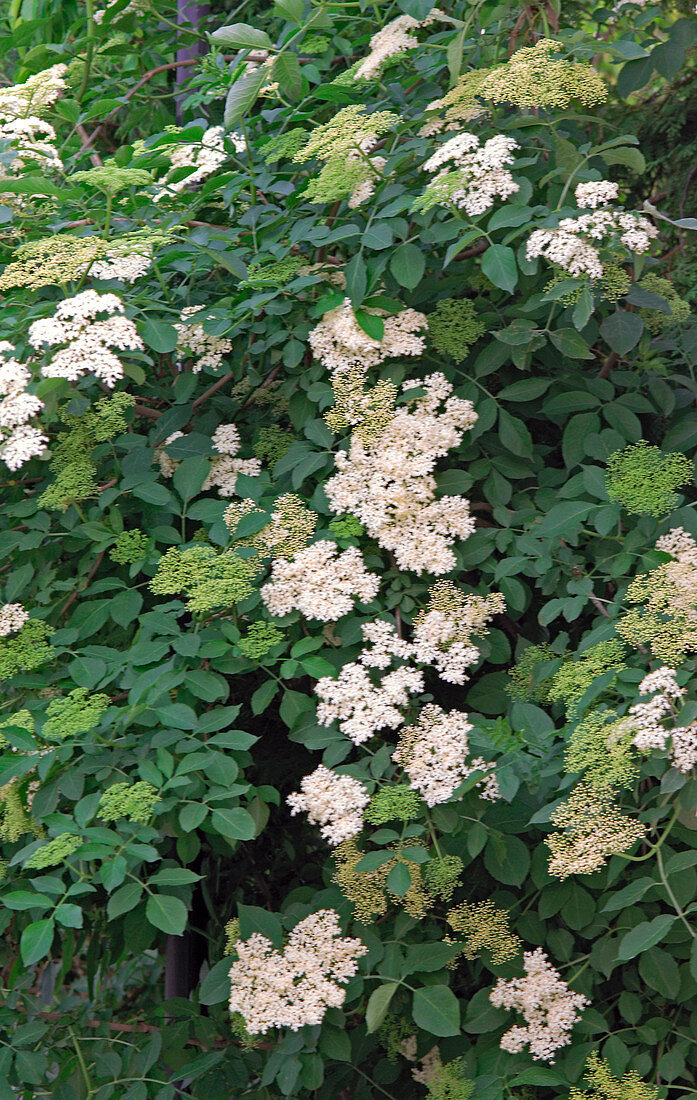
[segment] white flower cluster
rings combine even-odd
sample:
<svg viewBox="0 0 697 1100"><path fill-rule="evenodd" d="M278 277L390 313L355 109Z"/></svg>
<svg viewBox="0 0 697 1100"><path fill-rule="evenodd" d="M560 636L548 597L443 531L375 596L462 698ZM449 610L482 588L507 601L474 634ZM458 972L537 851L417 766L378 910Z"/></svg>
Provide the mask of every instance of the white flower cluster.
<svg viewBox="0 0 697 1100"><path fill-rule="evenodd" d="M53 127L41 117L43 112L55 102L65 88L64 75L67 67L62 63L32 76L25 83L8 87L0 90L0 143L10 143L17 149L14 159L0 168L0 193L2 193L2 178L20 174L28 161L33 161L44 169L61 169L63 165L55 145L56 133ZM21 196L5 196L12 206L22 207L27 201Z"/></svg>
<svg viewBox="0 0 697 1100"><path fill-rule="evenodd" d="M448 801L466 778L475 771L490 771L492 766L479 758L467 760L469 745L467 736L472 728L465 713L455 710L447 713L434 703L422 707L418 722L403 729L399 743L391 759L403 767L409 779L410 786L418 792L429 807ZM481 796L493 800L499 797L498 787L494 775L486 775Z"/></svg>
<svg viewBox="0 0 697 1100"><path fill-rule="evenodd" d="M57 135L52 125L34 115L23 118L14 118L0 111L0 142L11 142L16 146L17 155L6 167L6 174L19 174L29 160L35 162L44 169L62 169L63 163L54 144Z"/></svg>
<svg viewBox="0 0 697 1100"><path fill-rule="evenodd" d="M667 554L683 565L697 568L697 544L691 535L681 527L672 529L657 540L656 549Z"/></svg>
<svg viewBox="0 0 697 1100"><path fill-rule="evenodd" d="M481 145L478 137L468 132L463 132L446 141L423 165L424 171L438 173L425 192L428 197L442 203L448 202L465 211L471 217L477 216L490 208L497 197L504 199L518 192L519 187L506 167L514 163L513 151L520 148L515 140L504 135L497 135Z"/></svg>
<svg viewBox="0 0 697 1100"><path fill-rule="evenodd" d="M213 434L211 442L219 457L212 457L210 470L202 487L202 492L217 488L221 497L229 497L234 496L239 473L256 478L261 472L261 461L257 459L241 459L236 457L241 444L239 433L234 424L220 424ZM186 433L176 431L166 438L161 447L155 450L155 457L164 477L172 477L179 464L178 460L173 459L166 453L166 447L177 439L185 437Z"/></svg>
<svg viewBox="0 0 697 1100"><path fill-rule="evenodd" d="M424 20L419 21L406 14L400 15L371 37L369 44L370 52L360 63L353 73L354 80L378 78L382 68L388 60L418 47L419 42L412 32L435 21L441 14L435 7Z"/></svg>
<svg viewBox="0 0 697 1100"><path fill-rule="evenodd" d="M384 428L368 444L353 434L348 452L339 451L334 459L339 472L329 479L325 487L331 510L338 514L354 514L382 547L393 552L399 568L420 574L426 571L438 575L456 568L456 559L450 545L455 538L467 538L475 529L468 502L463 496L436 497L436 483L433 472L438 459L460 443L464 432L472 428L477 418L471 402L451 396L452 387L441 373L436 373L419 382L404 383L404 390L420 385L426 390L424 395L413 400L413 409L401 408Z"/></svg>
<svg viewBox="0 0 697 1100"><path fill-rule="evenodd" d="M0 116L6 118L25 118L31 115L40 117L47 108L53 105L63 92L66 86L64 76L68 67L62 63L53 66L30 77L22 84L0 89Z"/></svg>
<svg viewBox="0 0 697 1100"><path fill-rule="evenodd" d="M413 653L417 663L433 665L442 679L450 683L463 684L468 680L467 669L479 659L480 651L472 642L472 636L483 631L486 623L492 616L505 610L505 602L501 593L493 593L485 598L477 595L462 595L451 582L443 581L432 588L429 608L416 617L413 627Z"/></svg>
<svg viewBox="0 0 697 1100"><path fill-rule="evenodd" d="M659 232L645 216L606 208L606 204L617 198L617 186L607 181L594 181L580 184L576 187L576 199L580 207L593 209L594 213L582 215L576 218L562 218L555 229L541 229L533 231L527 242L526 255L528 259L542 257L562 268L573 276L588 274L591 279L600 279L605 272L600 253L600 247L616 248L618 241L628 249L639 254L645 253Z"/></svg>
<svg viewBox="0 0 697 1100"><path fill-rule="evenodd" d="M165 197L171 197L191 185L199 182L215 172L227 158L224 141L225 133L223 126L217 126L206 129L199 143L179 145L170 150L165 150L172 164L171 169L153 196L154 201L159 201ZM191 168L190 172L180 179L172 180L171 176L185 168Z"/></svg>
<svg viewBox="0 0 697 1100"><path fill-rule="evenodd" d="M618 184L609 181L602 180L579 183L575 189L576 204L582 209L595 209L599 206L604 206L618 199Z"/></svg>
<svg viewBox="0 0 697 1100"><path fill-rule="evenodd" d="M19 631L29 618L29 614L25 609L22 604L16 603L6 603L0 607L0 637L4 637L12 633Z"/></svg>
<svg viewBox="0 0 697 1100"><path fill-rule="evenodd" d="M690 771L697 763L697 722L684 726L674 726L668 729L662 724L671 713L675 714L677 702L686 695L686 690L678 685L674 669L662 667L644 677L638 687L639 695L653 695L648 701L636 704L629 709L627 718L623 720L627 727L636 731L632 742L639 751L648 753L655 749L664 751L670 738L670 753L673 766L683 773Z"/></svg>
<svg viewBox="0 0 697 1100"><path fill-rule="evenodd" d="M416 723L404 727L405 719L401 709L409 705L411 697L425 690L423 672L409 663L387 671L393 663L414 659L437 664L441 656L440 650L424 652L423 644L411 644L399 637L393 625L380 619L362 626L364 647L355 661L344 664L337 677L323 677L318 681L315 691L320 701L317 708L318 723L325 726L337 721L342 732L358 746L368 740L381 728L400 729L400 741L392 757L407 773L411 787L418 791L430 806L447 801L467 776L477 770L485 773L479 783L483 797L493 799L500 797L491 764L480 758L466 759L469 749L467 735L471 728L464 713L455 710L448 714L435 705L428 705L423 708ZM480 612L469 629L483 629L487 616L497 610L502 599L497 596L496 605ZM373 680L370 670L377 670L381 675Z"/></svg>
<svg viewBox="0 0 697 1100"><path fill-rule="evenodd" d="M204 331L203 322L205 315L200 306L190 306L183 309L181 315L181 322L174 325L178 337L177 352L183 357L192 357L196 360L192 368L192 373L198 373L205 368L216 369L222 364L224 356L228 355L233 349L233 341L228 338L208 334Z"/></svg>
<svg viewBox="0 0 697 1100"><path fill-rule="evenodd" d="M32 377L27 367L14 358L12 345L2 340L0 344L0 457L12 472L19 469L26 461L43 453L49 441L39 429L27 423L41 411L43 404L38 397L26 391Z"/></svg>
<svg viewBox="0 0 697 1100"><path fill-rule="evenodd" d="M354 598L368 604L377 594L380 582L379 576L366 570L361 551L356 547L350 547L339 554L337 545L329 540L321 540L298 551L291 560L278 558L273 561L270 581L261 588L261 597L272 615L281 616L298 609L305 617L325 622L336 621L352 610Z"/></svg>
<svg viewBox="0 0 697 1100"><path fill-rule="evenodd" d="M553 1062L556 1051L570 1042L570 1032L583 1009L591 1003L585 996L571 991L541 949L537 948L534 952L524 952L524 977L509 980L499 979L490 996L491 1003L498 1008L512 1009L522 1014L526 1026L514 1026L502 1036L500 1047L510 1053L520 1053L528 1044L533 1059Z"/></svg>
<svg viewBox="0 0 697 1100"><path fill-rule="evenodd" d="M389 358L422 355L425 345L426 316L412 309L407 309L393 315L387 315L379 311L368 311L382 317L385 332L380 340L371 337L358 325L348 297L342 304L327 312L309 335L309 342L313 353L332 373L341 374L355 368L365 371Z"/></svg>
<svg viewBox="0 0 697 1100"><path fill-rule="evenodd" d="M132 284L148 272L152 265L152 250L141 244L139 251L131 249L127 252L123 252L117 249L108 249L103 256L95 260L89 268L89 275L94 278L102 280L115 280Z"/></svg>
<svg viewBox="0 0 697 1100"><path fill-rule="evenodd" d="M320 725L328 726L336 720L342 732L358 746L370 739L379 729L387 728L395 729L403 724L404 718L399 708L408 705L410 695L424 691L423 674L416 669L404 667L391 671L381 678L378 687L374 685L364 665L357 662L350 662L342 667L338 677L323 677L317 682L315 690L320 702L317 708L317 718Z"/></svg>
<svg viewBox="0 0 697 1100"><path fill-rule="evenodd" d="M360 832L363 824L363 812L369 801L369 795L363 784L347 775L341 775L321 765L301 781L301 793L292 793L287 799L292 815L306 811L310 823L320 825L321 834L330 844L335 846Z"/></svg>
<svg viewBox="0 0 697 1100"><path fill-rule="evenodd" d="M320 1024L328 1008L342 1006L346 993L342 987L357 971L357 960L368 951L359 939L341 937L338 913L325 908L299 922L291 932L286 946L281 950L275 949L269 939L257 933L234 945L239 958L232 966L229 973L231 984L229 1010L242 1014L248 1033L262 1034L275 1027L287 1027L294 1031L306 1025Z"/></svg>
<svg viewBox="0 0 697 1100"><path fill-rule="evenodd" d="M91 374L111 389L124 375L123 365L112 349L131 351L142 349L144 345L133 322L124 316L124 307L119 297L113 294L99 294L91 289L70 298L65 299L57 306L54 316L33 322L29 330L29 343L39 351L48 346L67 345L55 353L48 363L41 368L44 377L61 377L74 381L83 376Z"/></svg>

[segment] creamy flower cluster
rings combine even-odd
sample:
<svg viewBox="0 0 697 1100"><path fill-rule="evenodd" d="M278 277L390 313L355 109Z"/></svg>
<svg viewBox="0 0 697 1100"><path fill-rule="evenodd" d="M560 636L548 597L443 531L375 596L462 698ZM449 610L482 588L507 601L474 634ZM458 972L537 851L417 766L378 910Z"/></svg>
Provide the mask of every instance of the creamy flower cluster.
<svg viewBox="0 0 697 1100"><path fill-rule="evenodd" d="M637 730L631 743L642 752L648 753L655 749L665 750L670 738L670 754L673 766L685 774L697 764L697 721L685 726L674 726L667 728L662 724L669 715L675 714L677 702L686 695L686 689L680 687L675 677L675 670L667 667L662 667L644 677L638 689L640 695L653 695L647 702L641 702L631 707L625 722Z"/></svg>
<svg viewBox="0 0 697 1100"><path fill-rule="evenodd" d="M372 681L364 665L357 662L350 662L342 667L338 677L323 677L317 682L315 690L320 702L317 708L318 724L327 726L338 720L340 730L358 746L367 741L379 730L385 728L395 729L403 724L404 718L399 708L408 705L410 696L424 691L423 674L414 668L404 667L391 671L381 678L377 686Z"/></svg>
<svg viewBox="0 0 697 1100"><path fill-rule="evenodd" d="M15 471L31 458L43 454L49 439L36 427L28 422L42 410L43 404L38 397L27 392L27 387L32 379L30 371L13 356L13 346L3 340L0 344L0 457L11 471Z"/></svg>
<svg viewBox="0 0 697 1100"><path fill-rule="evenodd" d="M574 218L562 218L555 229L540 229L532 232L526 246L527 259L542 257L562 268L572 276L589 275L592 280L601 278L605 270L600 251L602 247L617 250L618 243L633 252L643 254L650 248L651 240L658 236L657 228L644 216L606 207L617 195L617 185L604 181L578 184L576 191L577 204L582 208L590 208L595 212Z"/></svg>
<svg viewBox="0 0 697 1100"><path fill-rule="evenodd" d="M229 497L234 495L239 474L254 477L261 473L261 461L257 459L241 459L236 457L240 448L241 443L238 429L232 424L220 424L212 436L212 446L218 453L217 457L212 458L210 470L200 491L207 491L217 488L220 496ZM155 456L163 476L172 477L179 464L178 460L172 458L167 454L166 447L177 439L185 437L186 433L176 431L166 438L162 446L155 451Z"/></svg>
<svg viewBox="0 0 697 1100"><path fill-rule="evenodd" d="M417 663L433 665L446 683L463 684L468 680L467 669L479 659L479 650L472 642L472 636L483 631L485 625L492 616L505 610L505 602L501 593L492 593L486 597L461 593L451 581L440 581L429 590L429 607L415 618L413 626L413 653Z"/></svg>
<svg viewBox="0 0 697 1100"><path fill-rule="evenodd" d="M29 614L25 609L22 604L16 603L6 603L0 607L0 637L4 637L12 633L19 631L29 618Z"/></svg>
<svg viewBox="0 0 697 1100"><path fill-rule="evenodd" d="M119 297L113 294L99 294L91 289L70 298L65 299L57 306L54 316L33 322L29 330L29 342L38 351L64 344L41 369L44 377L61 377L73 381L90 373L111 389L124 375L123 365L113 349L124 351L135 351L144 347L133 322L124 316L124 307Z"/></svg>
<svg viewBox="0 0 697 1100"><path fill-rule="evenodd" d="M122 251L116 248L107 249L102 258L96 259L89 269L90 276L102 280L117 280L121 282L132 284L148 272L152 266L152 249L143 244L140 251L135 251L131 246L128 251Z"/></svg>
<svg viewBox="0 0 697 1100"><path fill-rule="evenodd" d="M341 775L321 765L301 781L301 792L291 794L287 799L292 815L306 811L310 823L319 825L321 834L333 847L360 832L363 824L363 812L369 801L369 795L363 784L347 775Z"/></svg>
<svg viewBox="0 0 697 1100"><path fill-rule="evenodd" d="M328 1008L342 1006L346 993L342 987L357 971L357 960L368 951L359 939L341 937L338 913L325 908L299 922L291 932L286 946L281 950L274 948L270 940L257 932L234 945L238 958L229 971L231 986L229 1010L242 1014L248 1033L263 1034L272 1028L285 1027L295 1031L304 1026L320 1024Z"/></svg>
<svg viewBox="0 0 697 1100"><path fill-rule="evenodd" d="M204 179L216 171L227 158L224 141L226 133L221 125L206 129L199 143L182 144L165 151L171 162L172 167L153 196L154 201L159 201L166 197L172 197L185 188ZM171 176L185 168L191 168L190 172L180 179L174 181Z"/></svg>
<svg viewBox="0 0 697 1100"><path fill-rule="evenodd" d="M334 459L339 471L326 482L325 490L332 511L338 514L350 513L356 516L371 536L384 548L393 552L399 568L420 573L444 574L455 568L457 560L450 546L454 539L468 537L475 529L468 502L463 496L436 497L436 483L433 472L438 460L461 442L464 432L474 426L477 418L471 402L451 396L453 388L441 373L435 373L420 383L412 381L404 384L405 391L421 384L426 392L413 400L413 408L400 408L384 429L365 443L357 433L352 436L349 451L339 451Z"/></svg>
<svg viewBox="0 0 697 1100"><path fill-rule="evenodd" d="M425 348L426 316L412 309L407 309L391 316L377 310L367 311L382 318L385 332L380 340L370 337L357 323L349 297L342 304L327 312L309 335L309 341L313 354L334 374L341 374L355 367L365 371L389 358L421 355Z"/></svg>
<svg viewBox="0 0 697 1100"><path fill-rule="evenodd" d="M0 90L0 116L16 118L25 118L29 116L41 116L46 109L54 104L66 87L64 76L67 70L67 65L60 63L29 77L23 84L10 86Z"/></svg>
<svg viewBox="0 0 697 1100"><path fill-rule="evenodd" d="M556 1051L570 1042L570 1032L584 1008L590 1004L585 996L571 991L541 949L537 948L534 952L524 952L524 977L509 980L499 979L489 998L494 1007L516 1010L522 1015L526 1026L515 1026L508 1030L501 1039L500 1048L510 1053L519 1053L528 1045L533 1059L553 1062Z"/></svg>
<svg viewBox="0 0 697 1100"><path fill-rule="evenodd" d="M596 209L600 206L605 206L618 199L618 184L609 181L602 180L598 181L590 181L578 184L575 189L576 204L582 209Z"/></svg>
<svg viewBox="0 0 697 1100"><path fill-rule="evenodd" d="M371 37L369 44L370 51L353 72L354 79L376 79L387 61L417 47L419 43L413 32L434 22L441 14L435 7L424 20L419 21L406 14L400 15Z"/></svg>
<svg viewBox="0 0 697 1100"><path fill-rule="evenodd" d="M298 609L305 617L327 622L335 621L352 610L354 598L368 604L377 594L380 582L379 576L366 570L361 551L356 547L350 547L339 554L337 544L329 540L321 540L298 551L291 560L279 558L273 561L270 581L261 588L261 597L272 615L281 616Z"/></svg>
<svg viewBox="0 0 697 1100"><path fill-rule="evenodd" d="M421 709L418 722L403 729L398 746L391 759L403 767L409 779L410 786L418 792L429 807L448 801L466 778L475 771L490 771L491 766L480 758L467 760L469 745L467 736L472 728L465 713L455 710L448 713L435 704L428 704ZM482 796L493 800L500 796L494 775L488 775L483 787Z"/></svg>
<svg viewBox="0 0 697 1100"><path fill-rule="evenodd" d="M0 111L0 142L11 142L17 149L16 157L7 166L4 174L13 175L19 174L25 166L27 161L34 161L44 169L62 169L63 163L54 144L57 134L51 124L35 116L16 119Z"/></svg>
<svg viewBox="0 0 697 1100"><path fill-rule="evenodd" d="M518 192L519 187L506 167L514 163L513 151L519 148L518 143L513 139L504 135L497 135L481 145L478 137L471 133L463 132L446 141L422 166L425 171L437 174L427 189L419 204L427 207L436 203L450 203L463 210L472 218L490 209L497 197L503 199Z"/></svg>
<svg viewBox="0 0 697 1100"><path fill-rule="evenodd" d="M315 690L320 701L317 708L318 723L325 726L337 721L342 732L357 745L364 743L382 728L400 729L400 740L392 759L406 770L411 788L419 792L429 806L448 801L466 777L476 770L485 773L479 784L483 797L493 799L500 796L491 764L480 758L467 760L469 748L467 735L472 728L465 714L458 711L446 712L432 704L425 706L414 724L406 726L402 709L408 706L412 697L424 690L424 673L410 664L403 664L386 672L394 663L413 659L421 660L424 654L418 655L419 647L401 639L392 624L378 619L361 627L365 644L357 659L343 666L337 677L323 677L317 682ZM483 629L485 617L481 616L478 626Z"/></svg>
<svg viewBox="0 0 697 1100"><path fill-rule="evenodd" d="M191 369L193 373L198 373L205 368L216 369L222 364L224 357L232 351L234 343L231 339L206 333L203 326L204 313L201 306L190 306L183 309L181 315L181 322L174 325L178 337L177 352L183 357L193 357L195 361Z"/></svg>

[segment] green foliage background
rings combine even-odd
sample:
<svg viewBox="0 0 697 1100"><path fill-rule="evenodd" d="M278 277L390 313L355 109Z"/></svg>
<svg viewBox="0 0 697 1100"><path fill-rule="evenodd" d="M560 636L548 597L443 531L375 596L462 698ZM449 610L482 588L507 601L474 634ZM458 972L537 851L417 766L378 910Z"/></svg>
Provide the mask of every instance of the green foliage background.
<svg viewBox="0 0 697 1100"><path fill-rule="evenodd" d="M226 115L248 144L205 181L159 206L148 187L129 187L106 205L103 191L73 174L103 160L160 174L176 106L171 68L177 45L174 8L158 2L130 15L121 0L94 26L80 3L5 5L2 73L12 83L62 60L69 63L70 90L53 109L65 171L49 178L28 166L18 203L3 189L0 259L9 264L20 243L53 235L118 235L150 226L171 235L155 252L156 269L132 286L86 283L120 293L146 347L125 357L129 407L101 407L111 427L95 428L100 386L92 379L37 382L54 456L61 431L75 432L62 505L51 505L49 457L3 475L0 550L2 602L20 601L51 629L48 659L17 672L3 643L1 784L39 782L20 835L6 829L0 899L4 991L0 1008L0 1096L145 1100L193 1097L421 1097L427 1092L389 1046L414 1033L421 1057L438 1042L444 1063L460 1058L478 1099L568 1095L595 1050L618 1076L632 1069L672 1099L697 1092L696 778L676 772L664 753L647 760L623 801L662 845L641 863L614 856L600 872L558 880L547 869L550 814L579 777L564 771L564 752L580 716L547 690L561 664L614 637L630 579L666 559L654 550L657 536L678 525L697 536L694 479L668 488L668 508L652 506L652 473L639 514L607 486L610 457L640 440L695 461L697 330L693 320L650 326L667 301L639 285L648 272L673 278L680 299L694 298L693 145L689 144L697 21L691 4L610 8L456 1L414 50L367 84L335 79L366 53L371 35L403 11L423 20L431 5L416 0L370 5L279 0L272 11L214 12L199 34L208 51L179 95L189 142ZM392 557L361 533L336 533L323 489L340 443L323 420L333 400L328 373L308 349L308 332L342 297L320 268L300 274L291 260L341 271L355 311L387 298L430 315L445 298L467 299L480 322L465 358L432 339L422 360L384 364L379 376L399 382L439 369L476 408L479 422L438 466L439 493L467 493L478 525L457 548L457 582L470 592L502 591L508 608L481 643L481 662L464 688L428 680L435 702L470 712L473 747L496 758L502 801L486 803L472 789L404 827L366 828L363 845L381 861L396 844L415 863L456 855L464 867L453 902L492 900L530 951L539 945L591 1004L552 1066L501 1051L498 1039L514 1019L487 1000L495 979L520 973L520 959L498 964L486 950L448 970L443 901L418 920L396 902L378 922L362 926L334 881L332 853L302 817L291 817L285 799L320 761L372 784L391 782L390 743L357 761L347 738L316 723L313 683L356 656L363 621L398 611L406 630L425 601L430 579L399 571ZM262 657L243 639L268 617L257 590L210 613L191 614L183 595L154 595L150 583L164 554L179 546L232 546L221 499L204 487L217 424L233 422L242 436L242 455L263 457L261 477L239 476L237 490L269 514L278 495L296 492L320 517L317 535L359 547L382 580L381 596L326 629L294 612L275 622L282 635ZM461 72L499 63L541 35L555 37L576 60L592 60L610 86L610 100L598 108L532 112L497 106L481 132L513 134L520 145L517 196L470 221L443 207L414 213L435 139L418 136L425 107ZM330 1009L321 1025L249 1042L229 1021L225 924L238 917L243 939L257 930L277 941L302 917L331 905L369 948L341 1009ZM569 183L593 174L619 180L629 210L647 200L663 215L652 261L636 258L625 294L616 302L568 280L555 288L550 266L525 259L526 236L566 202ZM298 128L308 133L351 103L400 116L386 143L387 167L369 204L311 203L303 192L319 168L268 155L268 140ZM242 17L270 40L280 96L240 95L240 31L210 42L208 32ZM177 356L175 324L187 305L206 305L206 331L234 341L223 365L194 374ZM593 671L583 687L582 710L605 704L626 712L652 655L625 647L618 672ZM28 355L27 328L81 285L5 291L0 336ZM100 817L102 794L116 783L142 784L132 817ZM25 866L45 841L67 835L81 841L56 867ZM90 722L49 727L65 698L92 701ZM188 434L167 449L180 465L164 478L154 452L178 430ZM77 458L89 452L91 484L83 495ZM682 665L693 718L694 660ZM149 789L161 799L148 813Z"/></svg>

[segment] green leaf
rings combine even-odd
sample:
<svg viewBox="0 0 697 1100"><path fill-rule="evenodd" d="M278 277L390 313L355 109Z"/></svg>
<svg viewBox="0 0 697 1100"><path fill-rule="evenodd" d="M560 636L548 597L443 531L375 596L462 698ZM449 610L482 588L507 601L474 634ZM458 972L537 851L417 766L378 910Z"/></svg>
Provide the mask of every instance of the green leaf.
<svg viewBox="0 0 697 1100"><path fill-rule="evenodd" d="M549 337L554 346L565 356L576 359L593 359L594 355L586 342L574 328L562 328L549 333Z"/></svg>
<svg viewBox="0 0 697 1100"><path fill-rule="evenodd" d="M292 101L300 97L303 86L303 78L297 55L291 52L287 52L276 58L273 67L273 79L278 82L285 95Z"/></svg>
<svg viewBox="0 0 697 1100"><path fill-rule="evenodd" d="M376 1031L384 1020L392 998L399 987L399 983L387 983L376 987L371 994L366 1007L366 1029L369 1034Z"/></svg>
<svg viewBox="0 0 697 1100"><path fill-rule="evenodd" d="M25 966L30 966L46 956L49 952L52 944L55 928L54 920L50 917L29 924L22 933L20 941L20 951L22 960Z"/></svg>
<svg viewBox="0 0 697 1100"><path fill-rule="evenodd" d="M254 933L258 933L270 940L275 947L280 948L283 943L283 927L278 916L261 907L238 904L237 909L237 917L239 918L241 939L246 940Z"/></svg>
<svg viewBox="0 0 697 1100"><path fill-rule="evenodd" d="M390 892L400 897L404 897L413 883L408 867L402 862L398 862L395 866L391 868L388 874L386 882L387 888Z"/></svg>
<svg viewBox="0 0 697 1100"><path fill-rule="evenodd" d="M535 535L539 537L551 537L575 534L580 526L587 518L595 506L591 503L583 501L570 501L554 505L547 513L535 529Z"/></svg>
<svg viewBox="0 0 697 1100"><path fill-rule="evenodd" d="M208 808L205 804L199 803L191 803L182 807L179 813L179 820L182 830L187 833L192 832L204 821L208 813Z"/></svg>
<svg viewBox="0 0 697 1100"><path fill-rule="evenodd" d="M172 896L160 894L151 894L148 898L145 911L148 921L155 927L168 934L175 935L181 935L185 929L188 915L186 906L180 899Z"/></svg>
<svg viewBox="0 0 697 1100"><path fill-rule="evenodd" d="M414 972L435 972L444 969L447 965L461 950L461 945L442 942L419 944L407 947L406 958L402 970L403 978Z"/></svg>
<svg viewBox="0 0 697 1100"><path fill-rule="evenodd" d="M35 908L47 909L53 904L49 895L28 890L18 890L5 894L2 898L2 905L7 908L19 911Z"/></svg>
<svg viewBox="0 0 697 1100"><path fill-rule="evenodd" d="M214 43L224 46L233 46L238 48L259 49L273 49L274 45L268 34L257 27L243 23L237 23L217 29L209 36Z"/></svg>
<svg viewBox="0 0 697 1100"><path fill-rule="evenodd" d="M134 497L159 507L164 507L170 505L174 499L168 489L160 483L152 482L135 486L132 491Z"/></svg>
<svg viewBox="0 0 697 1100"><path fill-rule="evenodd" d="M620 942L618 950L618 960L627 961L656 945L666 936L676 919L673 915L663 914L650 921L642 922L625 935Z"/></svg>
<svg viewBox="0 0 697 1100"><path fill-rule="evenodd" d="M255 70L248 72L239 78L230 89L226 98L224 113L224 125L227 130L231 130L238 121L246 114L256 101L263 85L268 79L268 70L260 66Z"/></svg>
<svg viewBox="0 0 697 1100"><path fill-rule="evenodd" d="M621 164L630 168L638 174L642 174L645 170L646 166L646 162L642 153L635 147L625 146L602 152L603 159L609 165Z"/></svg>
<svg viewBox="0 0 697 1100"><path fill-rule="evenodd" d="M201 492L204 483L210 471L211 466L210 461L207 457L199 455L188 458L181 462L175 470L172 478L174 487L183 502L187 502Z"/></svg>
<svg viewBox="0 0 697 1100"><path fill-rule="evenodd" d="M358 308L355 312L356 321L360 327L368 336L377 341L382 341L384 334L384 321L378 316L369 313L362 308Z"/></svg>
<svg viewBox="0 0 697 1100"><path fill-rule="evenodd" d="M432 8L429 4L429 0L398 0L398 7L405 13L411 16L421 23L427 17Z"/></svg>
<svg viewBox="0 0 697 1100"><path fill-rule="evenodd" d="M400 285L410 290L414 289L422 279L425 267L425 258L421 249L411 242L407 242L398 247L393 253L390 260L390 271Z"/></svg>
<svg viewBox="0 0 697 1100"><path fill-rule="evenodd" d="M489 247L483 255L481 263L481 269L484 275L497 287L510 293L515 289L518 279L517 265L513 249L508 246L496 244Z"/></svg>
<svg viewBox="0 0 697 1100"><path fill-rule="evenodd" d="M114 920L124 913L133 909L139 902L143 893L143 888L141 884L137 882L130 882L122 886L113 893L107 904L107 915L109 920Z"/></svg>
<svg viewBox="0 0 697 1100"><path fill-rule="evenodd" d="M57 906L54 915L56 921L64 927L75 928L81 928L83 925L83 911L80 906L73 904L68 904L64 903Z"/></svg>
<svg viewBox="0 0 697 1100"><path fill-rule="evenodd" d="M541 396L552 385L553 379L533 378L519 381L507 386L496 395L498 401L526 401L535 400Z"/></svg>
<svg viewBox="0 0 697 1100"><path fill-rule="evenodd" d="M600 332L610 347L619 355L624 355L637 344L644 330L644 322L638 315L618 309L600 325Z"/></svg>
<svg viewBox="0 0 697 1100"><path fill-rule="evenodd" d="M175 868L165 868L159 871L150 878L148 884L153 884L170 886L187 885L201 880L202 876L185 868L177 867Z"/></svg>
<svg viewBox="0 0 697 1100"><path fill-rule="evenodd" d="M140 335L147 346L157 353L166 354L172 352L176 348L178 339L176 331L172 324L147 318L137 324Z"/></svg>
<svg viewBox="0 0 697 1100"><path fill-rule="evenodd" d="M224 958L214 965L201 983L199 989L199 1001L205 1005L213 1005L221 1003L227 1000L230 994L230 984L229 973L233 960L229 958Z"/></svg>
<svg viewBox="0 0 697 1100"><path fill-rule="evenodd" d="M460 1034L460 1006L457 999L449 987L442 985L421 988L414 992L412 1008L412 1015L415 1023L427 1033L440 1037L454 1036Z"/></svg>
<svg viewBox="0 0 697 1100"><path fill-rule="evenodd" d="M584 287L573 310L572 319L575 328L580 331L584 329L594 310L594 303L593 298L588 288Z"/></svg>
<svg viewBox="0 0 697 1100"><path fill-rule="evenodd" d="M217 809L212 811L211 818L211 823L214 829L223 836L230 840L240 840L244 841L251 840L255 834L255 827L254 820L248 812L240 807L229 809Z"/></svg>

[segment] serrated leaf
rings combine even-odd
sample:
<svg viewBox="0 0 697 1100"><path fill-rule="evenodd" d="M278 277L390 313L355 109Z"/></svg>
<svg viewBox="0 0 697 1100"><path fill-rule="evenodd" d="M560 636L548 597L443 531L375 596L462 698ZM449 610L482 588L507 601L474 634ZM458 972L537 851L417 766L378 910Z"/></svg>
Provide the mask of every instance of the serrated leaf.
<svg viewBox="0 0 697 1100"><path fill-rule="evenodd" d="M496 244L489 247L483 255L481 263L481 269L484 275L497 287L510 293L515 289L518 279L518 274L515 254L509 246Z"/></svg>
<svg viewBox="0 0 697 1100"><path fill-rule="evenodd" d="M620 942L618 950L618 959L623 962L634 958L657 944L665 937L675 921L675 916L668 914L663 914L650 921L642 922L626 934Z"/></svg>
<svg viewBox="0 0 697 1100"><path fill-rule="evenodd" d="M384 1020L392 998L399 987L399 983L386 983L373 990L366 1006L366 1029L369 1034L376 1031Z"/></svg>
<svg viewBox="0 0 697 1100"><path fill-rule="evenodd" d="M454 1036L460 1034L460 1006L457 999L449 987L442 985L425 987L414 992L412 1008L412 1015L415 1023L427 1033L440 1037Z"/></svg>
<svg viewBox="0 0 697 1100"><path fill-rule="evenodd" d="M268 34L259 28L245 23L237 23L219 28L210 35L211 40L217 44L225 46L233 46L238 48L259 49L274 49L274 44Z"/></svg>
<svg viewBox="0 0 697 1100"><path fill-rule="evenodd" d="M600 325L600 332L610 347L619 355L624 355L637 344L644 330L644 322L638 315L624 310L617 309Z"/></svg>
<svg viewBox="0 0 697 1100"><path fill-rule="evenodd" d="M172 896L160 894L151 894L148 898L145 911L147 919L153 926L170 935L181 935L185 929L188 915L186 906L180 899Z"/></svg>
<svg viewBox="0 0 697 1100"><path fill-rule="evenodd" d="M398 247L393 253L390 260L390 271L400 285L411 290L415 288L422 278L425 268L425 259L422 251L418 246L410 242L406 242Z"/></svg>
<svg viewBox="0 0 697 1100"><path fill-rule="evenodd" d="M276 59L273 66L273 79L278 82L285 95L292 100L299 98L303 85L303 78L297 55L287 51Z"/></svg>
<svg viewBox="0 0 697 1100"><path fill-rule="evenodd" d="M22 960L25 966L30 966L46 956L51 946L55 929L53 918L47 918L29 924L22 933L20 941L20 951Z"/></svg>
<svg viewBox="0 0 697 1100"><path fill-rule="evenodd" d="M256 101L261 90L268 77L268 70L261 66L258 68L241 76L230 89L226 98L224 113L224 126L229 131L248 111Z"/></svg>
<svg viewBox="0 0 697 1100"><path fill-rule="evenodd" d="M575 533L581 523L585 521L592 510L596 506L588 502L571 501L554 505L543 518L535 530L535 536L540 537L552 537Z"/></svg>

